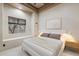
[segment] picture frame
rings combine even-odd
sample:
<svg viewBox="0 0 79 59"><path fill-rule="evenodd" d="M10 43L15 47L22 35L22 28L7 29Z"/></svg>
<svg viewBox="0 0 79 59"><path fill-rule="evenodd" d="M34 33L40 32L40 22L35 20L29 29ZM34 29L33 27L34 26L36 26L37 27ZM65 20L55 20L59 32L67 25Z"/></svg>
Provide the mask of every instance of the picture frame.
<svg viewBox="0 0 79 59"><path fill-rule="evenodd" d="M26 19L16 18L17 17L8 16L8 26L9 34L20 33L24 33L26 28Z"/></svg>
<svg viewBox="0 0 79 59"><path fill-rule="evenodd" d="M61 30L62 28L62 18L60 17L53 17L51 18L46 20L46 29L49 30Z"/></svg>

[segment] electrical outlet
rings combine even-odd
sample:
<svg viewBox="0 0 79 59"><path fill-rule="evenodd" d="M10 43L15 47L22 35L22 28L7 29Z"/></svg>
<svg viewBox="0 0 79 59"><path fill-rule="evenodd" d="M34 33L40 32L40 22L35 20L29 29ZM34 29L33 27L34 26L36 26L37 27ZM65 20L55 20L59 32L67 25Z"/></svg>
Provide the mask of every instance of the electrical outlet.
<svg viewBox="0 0 79 59"><path fill-rule="evenodd" d="M5 47L5 44L3 44L3 47Z"/></svg>

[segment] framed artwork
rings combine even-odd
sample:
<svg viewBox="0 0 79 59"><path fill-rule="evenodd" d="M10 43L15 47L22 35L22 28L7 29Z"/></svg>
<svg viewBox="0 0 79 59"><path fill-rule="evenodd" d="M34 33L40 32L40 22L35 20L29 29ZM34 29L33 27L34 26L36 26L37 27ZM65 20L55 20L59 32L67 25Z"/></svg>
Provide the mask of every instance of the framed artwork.
<svg viewBox="0 0 79 59"><path fill-rule="evenodd" d="M62 19L59 17L55 18L47 19L46 24L46 28L49 30L58 30L62 29Z"/></svg>
<svg viewBox="0 0 79 59"><path fill-rule="evenodd" d="M26 26L26 20L24 19L22 19L14 17L8 16L8 26L9 34L20 33L21 33L25 32Z"/></svg>

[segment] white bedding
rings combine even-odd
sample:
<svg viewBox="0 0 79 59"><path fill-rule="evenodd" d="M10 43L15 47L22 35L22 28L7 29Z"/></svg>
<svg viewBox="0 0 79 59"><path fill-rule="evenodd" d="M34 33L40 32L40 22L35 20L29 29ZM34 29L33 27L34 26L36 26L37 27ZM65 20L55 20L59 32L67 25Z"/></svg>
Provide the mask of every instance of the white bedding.
<svg viewBox="0 0 79 59"><path fill-rule="evenodd" d="M33 56L55 56L59 55L61 48L63 44L64 43L60 40L53 39L41 37L40 38L38 37L30 37L32 38L25 39L23 42L22 46L23 50L27 52Z"/></svg>

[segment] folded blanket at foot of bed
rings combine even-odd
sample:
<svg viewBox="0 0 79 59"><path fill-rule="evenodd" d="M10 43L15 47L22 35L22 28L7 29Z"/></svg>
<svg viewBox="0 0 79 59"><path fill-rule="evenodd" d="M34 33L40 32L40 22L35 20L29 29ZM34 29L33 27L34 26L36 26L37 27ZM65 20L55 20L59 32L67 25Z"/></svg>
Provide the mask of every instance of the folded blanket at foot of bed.
<svg viewBox="0 0 79 59"><path fill-rule="evenodd" d="M25 39L22 44L22 49L30 54L30 55L35 56L57 56L58 55L62 45L62 41L53 39L46 38L42 39L44 38L33 37L31 38Z"/></svg>

